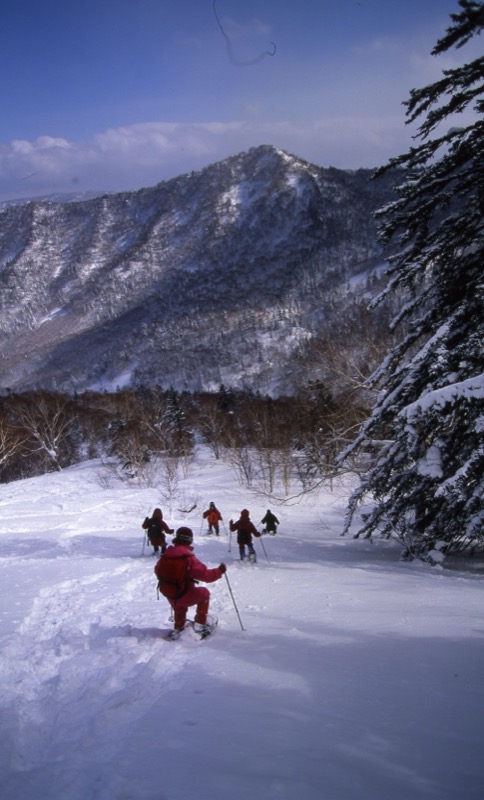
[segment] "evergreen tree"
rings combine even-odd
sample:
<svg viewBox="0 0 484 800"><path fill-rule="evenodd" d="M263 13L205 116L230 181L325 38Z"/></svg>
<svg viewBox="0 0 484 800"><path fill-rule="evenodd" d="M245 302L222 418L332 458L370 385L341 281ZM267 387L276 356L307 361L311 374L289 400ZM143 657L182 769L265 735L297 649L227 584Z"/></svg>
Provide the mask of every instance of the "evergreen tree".
<svg viewBox="0 0 484 800"><path fill-rule="evenodd" d="M411 91L406 110L407 124L418 119L417 144L406 154L393 159L376 174L397 168L405 170L404 183L398 189L397 200L378 212L383 242L398 241L398 254L390 260L388 288L375 300L376 305L392 291L404 297L404 305L392 325L402 324L404 333L372 378L372 385L380 389L371 417L367 420L350 452L363 447L371 440L383 439L386 443L350 500L346 532L359 503L369 494L375 501L356 536L371 537L376 531L387 537L395 536L405 545L404 556L440 561L444 554L484 544L484 277L484 58L479 57L458 67L444 70L442 78L426 88ZM459 11L451 15L452 23L431 53L435 55L463 46L484 28L484 3L459 0ZM455 126L454 114L462 115L462 126Z"/></svg>

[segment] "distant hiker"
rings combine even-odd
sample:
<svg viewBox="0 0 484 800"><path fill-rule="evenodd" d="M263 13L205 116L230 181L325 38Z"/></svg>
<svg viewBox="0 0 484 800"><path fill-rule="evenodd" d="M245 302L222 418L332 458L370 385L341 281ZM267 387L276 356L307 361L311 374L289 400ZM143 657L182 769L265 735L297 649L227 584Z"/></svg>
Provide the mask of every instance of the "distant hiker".
<svg viewBox="0 0 484 800"><path fill-rule="evenodd" d="M147 531L147 536L153 548L153 554L157 554L161 550L162 554L166 547L166 533L173 533L175 529L170 529L167 524L163 519L162 510L156 507L151 518L146 517L141 527Z"/></svg>
<svg viewBox="0 0 484 800"><path fill-rule="evenodd" d="M252 535L260 538L260 534L250 519L250 515L248 509L243 509L240 513L240 519L234 523L231 519L229 523L231 531L237 531L237 542L239 549L240 559L244 561L245 555L245 548L247 545L248 551L248 556L249 560L256 561L256 555L252 540Z"/></svg>
<svg viewBox="0 0 484 800"><path fill-rule="evenodd" d="M222 515L213 502L210 502L209 507L206 511L203 512L203 519L207 519L209 529L208 533L211 534L215 531L215 533L218 537L219 533L219 523L222 519Z"/></svg>
<svg viewBox="0 0 484 800"><path fill-rule="evenodd" d="M277 526L279 523L278 519L268 508L264 517L261 522L265 527L264 532L274 535L277 533Z"/></svg>
<svg viewBox="0 0 484 800"><path fill-rule="evenodd" d="M158 579L158 586L160 591L168 600L174 611L174 631L181 631L185 627L187 611L190 606L196 605L195 628L198 632L203 633L207 625L207 614L209 609L210 593L206 587L197 586L197 582L211 583L219 580L226 571L226 565L222 562L218 567L209 568L198 559L193 553L193 531L187 527L181 527L177 529L173 544L167 547L155 566L154 571Z"/></svg>

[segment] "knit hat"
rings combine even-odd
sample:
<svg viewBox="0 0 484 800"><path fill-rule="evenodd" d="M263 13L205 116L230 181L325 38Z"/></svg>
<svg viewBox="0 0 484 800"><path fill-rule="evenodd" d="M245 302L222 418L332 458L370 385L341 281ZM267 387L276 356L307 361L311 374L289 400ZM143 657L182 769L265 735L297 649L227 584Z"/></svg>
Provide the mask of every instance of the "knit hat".
<svg viewBox="0 0 484 800"><path fill-rule="evenodd" d="M249 516L249 511L246 509L242 509L241 513L240 511L241 516Z"/></svg>
<svg viewBox="0 0 484 800"><path fill-rule="evenodd" d="M187 527L181 527L177 529L175 537L175 542L180 543L188 544L192 544L193 540L193 533L191 529Z"/></svg>

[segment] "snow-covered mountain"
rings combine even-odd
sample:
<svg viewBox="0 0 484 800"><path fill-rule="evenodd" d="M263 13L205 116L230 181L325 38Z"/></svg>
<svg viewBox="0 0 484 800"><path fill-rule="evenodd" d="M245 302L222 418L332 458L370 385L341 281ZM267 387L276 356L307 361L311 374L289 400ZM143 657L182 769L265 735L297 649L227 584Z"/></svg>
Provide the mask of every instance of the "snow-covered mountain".
<svg viewBox="0 0 484 800"><path fill-rule="evenodd" d="M363 291L355 277L376 270L385 258L378 243L373 212L392 198L392 176L373 182L371 170L351 172L316 166L269 146L261 146L203 169L142 190L68 202L34 201L9 207L0 212L0 340L3 356L0 365L0 387L22 390L40 386L68 391L142 384L193 390L215 388L222 384L267 392L293 391L309 374L304 349L313 336L342 312L341 289Z"/></svg>

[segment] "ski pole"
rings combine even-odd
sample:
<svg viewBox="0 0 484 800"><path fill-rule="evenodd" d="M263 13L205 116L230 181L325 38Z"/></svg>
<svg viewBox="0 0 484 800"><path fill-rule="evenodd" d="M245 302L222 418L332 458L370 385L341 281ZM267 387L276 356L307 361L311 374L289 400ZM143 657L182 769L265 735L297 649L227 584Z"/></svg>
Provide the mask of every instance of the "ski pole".
<svg viewBox="0 0 484 800"><path fill-rule="evenodd" d="M228 577L226 572L224 573L228 588L234 607L235 610L239 621L241 629L244 631L246 630L243 625L237 606L235 600L231 587Z"/></svg>
<svg viewBox="0 0 484 800"><path fill-rule="evenodd" d="M146 532L144 535L143 533L143 540L142 551L141 556L144 556L145 549L146 543L148 536ZM148 520L149 518L149 516L150 508L146 517Z"/></svg>
<svg viewBox="0 0 484 800"><path fill-rule="evenodd" d="M261 534L260 541L261 545L266 558L269 563L270 563L269 559L268 558L264 543L263 544L262 536Z"/></svg>

